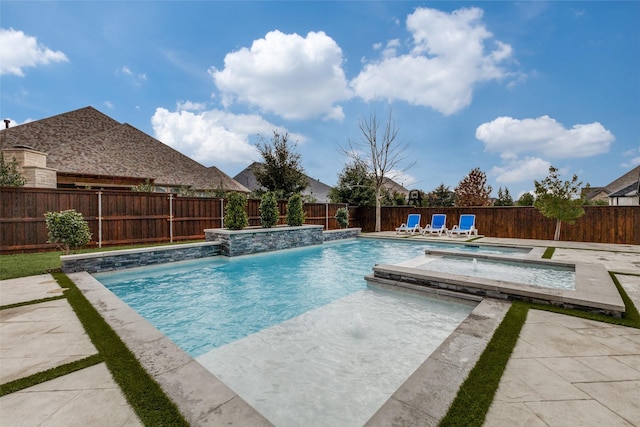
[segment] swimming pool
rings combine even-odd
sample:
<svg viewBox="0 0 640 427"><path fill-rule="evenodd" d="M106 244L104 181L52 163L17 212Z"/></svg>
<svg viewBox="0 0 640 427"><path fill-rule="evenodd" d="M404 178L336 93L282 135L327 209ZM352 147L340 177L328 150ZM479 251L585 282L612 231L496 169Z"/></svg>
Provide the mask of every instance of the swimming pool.
<svg viewBox="0 0 640 427"><path fill-rule="evenodd" d="M355 239L349 241L333 243L299 249L232 258L217 257L95 274L96 278L182 348L194 357L220 346L284 321L366 287L363 277L370 273L374 263L392 263L423 255L426 248L449 249L459 251L491 253L509 253L509 248L437 244L429 245L392 240L370 239Z"/></svg>

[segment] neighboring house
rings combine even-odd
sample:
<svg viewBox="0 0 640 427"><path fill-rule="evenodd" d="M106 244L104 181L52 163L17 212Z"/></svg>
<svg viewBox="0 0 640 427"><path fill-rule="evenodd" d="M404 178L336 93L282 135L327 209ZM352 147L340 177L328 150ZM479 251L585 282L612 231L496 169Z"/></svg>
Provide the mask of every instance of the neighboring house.
<svg viewBox="0 0 640 427"><path fill-rule="evenodd" d="M15 157L27 179L29 187L126 189L148 181L156 187L156 191L176 191L186 187L202 194L220 189L248 193L248 189L215 167L206 167L150 136L128 124L122 124L90 106L77 110L9 128L0 131L0 147L8 160Z"/></svg>
<svg viewBox="0 0 640 427"><path fill-rule="evenodd" d="M305 175L308 181L308 187L301 193L305 196L309 196L314 199L318 203L329 203L329 192L332 188L318 180ZM262 163L258 162L254 162L235 176L234 179L235 180L247 188L252 192L261 188L255 177L254 171L261 167Z"/></svg>
<svg viewBox="0 0 640 427"><path fill-rule="evenodd" d="M638 181L627 186L609 195L609 204L613 206L640 206L640 175Z"/></svg>
<svg viewBox="0 0 640 427"><path fill-rule="evenodd" d="M401 185L394 181L390 179L385 177L383 186L388 189L392 196L395 193L403 194L405 198L405 201L408 201L410 190L407 189Z"/></svg>
<svg viewBox="0 0 640 427"><path fill-rule="evenodd" d="M638 196L638 187L640 180L640 166L637 166L625 174L603 187L599 187L591 188L587 198L592 201L607 200L610 205L639 205Z"/></svg>

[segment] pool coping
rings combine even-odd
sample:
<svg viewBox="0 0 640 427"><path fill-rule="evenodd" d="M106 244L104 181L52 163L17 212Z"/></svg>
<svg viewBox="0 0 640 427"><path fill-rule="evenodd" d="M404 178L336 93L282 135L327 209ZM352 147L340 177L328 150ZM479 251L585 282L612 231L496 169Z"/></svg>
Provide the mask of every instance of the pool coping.
<svg viewBox="0 0 640 427"><path fill-rule="evenodd" d="M166 394L178 407L190 424L195 426L228 425L272 426L273 424L248 403L145 319L120 299L87 271L67 274L140 362L146 371L161 387ZM445 415L460 386L474 365L510 306L508 302L459 294L454 292L390 287L387 288L443 299L452 299L476 305L469 315L421 365L372 417L365 425L372 426L389 425L388 419L402 420L439 420ZM385 287L383 282L376 286Z"/></svg>
<svg viewBox="0 0 640 427"><path fill-rule="evenodd" d="M374 282L381 279L395 283L400 286L408 283L417 286L440 289L445 289L477 295L509 300L519 300L542 303L605 314L620 318L625 311L625 305L609 273L602 265L584 263L491 254L473 254L450 251L426 250L425 257L442 257L451 256L548 265L575 268L575 290L555 289L507 281L433 271L416 267L424 262L424 257L416 257L394 265L374 265L374 273L366 277L367 282Z"/></svg>

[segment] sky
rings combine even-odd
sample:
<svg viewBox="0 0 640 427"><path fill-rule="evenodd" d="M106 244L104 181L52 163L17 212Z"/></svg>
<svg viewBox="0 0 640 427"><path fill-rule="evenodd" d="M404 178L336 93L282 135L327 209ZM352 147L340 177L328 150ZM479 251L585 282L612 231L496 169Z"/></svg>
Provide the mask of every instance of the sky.
<svg viewBox="0 0 640 427"><path fill-rule="evenodd" d="M398 132L396 141L401 160L391 173L398 184L428 192L443 184L453 190L474 167L483 170L495 196L499 187L508 188L514 198L534 188L533 181L547 177L550 165L558 168L564 180L575 174L593 187L606 185L640 163L640 1L467 2L346 1L0 1L0 119L10 119L13 126L90 106L123 123L128 123L204 165L215 166L232 177L260 158L255 143L272 140L273 132L288 133L307 175L333 186L348 160L344 153L351 143L363 149L359 122L375 117L384 125L390 119Z"/></svg>

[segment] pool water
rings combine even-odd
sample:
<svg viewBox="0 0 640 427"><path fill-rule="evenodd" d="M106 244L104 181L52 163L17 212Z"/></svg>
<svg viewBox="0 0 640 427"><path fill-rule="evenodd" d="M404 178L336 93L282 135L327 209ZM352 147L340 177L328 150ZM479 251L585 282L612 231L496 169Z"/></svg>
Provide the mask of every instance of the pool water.
<svg viewBox="0 0 640 427"><path fill-rule="evenodd" d="M183 349L195 357L208 351L289 319L367 287L363 277L371 272L375 263L390 264L423 255L426 248L450 249L470 251L507 251L503 248L483 248L454 245L433 245L376 239L357 239L344 242L332 243L299 249L232 258L217 257L95 274L97 279Z"/></svg>
<svg viewBox="0 0 640 427"><path fill-rule="evenodd" d="M375 239L357 239L299 249L233 258L219 257L97 274L96 278L277 426L362 426L379 408L470 313L472 305L421 297L367 287L364 278L376 263L390 264L424 255L425 244ZM466 252L483 249L465 247Z"/></svg>
<svg viewBox="0 0 640 427"><path fill-rule="evenodd" d="M445 256L441 257L430 257L422 264L416 268L445 273L470 276L525 284L555 289L575 290L575 272L573 268L534 263L519 263L511 261L487 260L464 257Z"/></svg>

